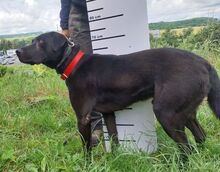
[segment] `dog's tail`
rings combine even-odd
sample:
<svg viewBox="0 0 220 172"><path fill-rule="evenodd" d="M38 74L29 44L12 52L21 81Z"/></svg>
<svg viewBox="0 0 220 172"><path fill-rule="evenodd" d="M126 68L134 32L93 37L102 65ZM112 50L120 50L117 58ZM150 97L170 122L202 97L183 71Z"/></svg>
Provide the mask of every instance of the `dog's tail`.
<svg viewBox="0 0 220 172"><path fill-rule="evenodd" d="M210 90L208 94L208 101L209 105L214 113L219 120L220 118L220 81L216 71L213 67L209 66L211 67L209 73L211 86Z"/></svg>

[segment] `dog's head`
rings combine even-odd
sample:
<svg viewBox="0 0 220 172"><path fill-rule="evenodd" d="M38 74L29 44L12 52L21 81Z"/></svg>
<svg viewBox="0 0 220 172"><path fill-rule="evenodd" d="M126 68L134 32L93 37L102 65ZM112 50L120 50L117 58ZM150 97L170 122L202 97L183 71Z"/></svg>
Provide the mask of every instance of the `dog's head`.
<svg viewBox="0 0 220 172"><path fill-rule="evenodd" d="M48 67L55 68L56 66L62 58L65 50L69 43L68 39L63 35L57 32L49 32L41 35L32 40L32 41L31 45L26 46L16 50L16 53L20 61L24 63L31 64L42 64L40 63L47 65Z"/></svg>

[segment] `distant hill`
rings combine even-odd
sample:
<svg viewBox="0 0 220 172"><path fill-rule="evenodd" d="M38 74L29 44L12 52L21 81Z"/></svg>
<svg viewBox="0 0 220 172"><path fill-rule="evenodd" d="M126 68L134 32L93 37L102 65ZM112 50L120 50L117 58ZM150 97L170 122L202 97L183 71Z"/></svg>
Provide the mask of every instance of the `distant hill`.
<svg viewBox="0 0 220 172"><path fill-rule="evenodd" d="M149 26L150 30L156 30L173 29L184 28L200 26L206 26L208 23L213 22L220 22L220 20L219 20L215 18L202 17L200 18L195 18L186 20L170 22L166 22L150 23Z"/></svg>
<svg viewBox="0 0 220 172"><path fill-rule="evenodd" d="M149 26L150 30L159 30L172 29L176 29L192 27L206 26L207 24L212 22L216 22L220 23L220 20L215 18L203 17L199 18L196 18L185 20L169 22L164 22L150 23ZM35 37L43 33L44 32L33 32L29 33L14 34L10 35L0 35L0 39L4 38L9 39L23 38L30 37Z"/></svg>
<svg viewBox="0 0 220 172"><path fill-rule="evenodd" d="M5 38L9 39L10 38L14 38L29 37L34 37L39 35L44 32L32 32L30 33L26 33L16 34L4 35L0 35L0 39Z"/></svg>

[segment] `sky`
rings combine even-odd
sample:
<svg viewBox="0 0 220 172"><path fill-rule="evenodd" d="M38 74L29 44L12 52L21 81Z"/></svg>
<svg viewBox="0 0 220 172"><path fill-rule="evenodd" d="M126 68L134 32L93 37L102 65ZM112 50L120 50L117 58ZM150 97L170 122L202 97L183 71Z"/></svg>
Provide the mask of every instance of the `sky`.
<svg viewBox="0 0 220 172"><path fill-rule="evenodd" d="M7 34L25 33L30 32L47 31L60 29L59 22L60 0L0 0L0 35ZM147 0L148 6L148 16L149 22L170 21L182 20L197 17L213 17L220 18L220 0Z"/></svg>

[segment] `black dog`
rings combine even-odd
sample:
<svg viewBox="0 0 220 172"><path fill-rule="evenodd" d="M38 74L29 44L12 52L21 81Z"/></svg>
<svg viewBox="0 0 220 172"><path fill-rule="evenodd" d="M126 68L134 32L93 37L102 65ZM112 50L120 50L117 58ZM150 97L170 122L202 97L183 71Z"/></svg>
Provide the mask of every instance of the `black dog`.
<svg viewBox="0 0 220 172"><path fill-rule="evenodd" d="M84 54L79 50L79 46L70 46L68 40L61 34L54 32L49 32L41 35L33 40L32 44L16 51L21 62L31 64L44 64L49 67L55 69L57 73L62 74L62 78L66 80L66 84L69 90L69 95L71 103L76 113L79 130L82 135L83 142L88 150L90 149L90 113L94 110L102 113L110 135L113 137L116 143L118 142L115 124L114 111L121 110L135 102L144 100L153 97L153 110L158 120L166 132L180 147L182 151L188 150L189 146L186 135L184 131L185 127L190 129L195 138L196 142L200 143L205 140L205 133L196 118L196 109L207 95L210 107L218 118L220 118L220 81L215 70L207 61L192 53L177 49L165 48L148 50L120 56L114 55Z"/></svg>

